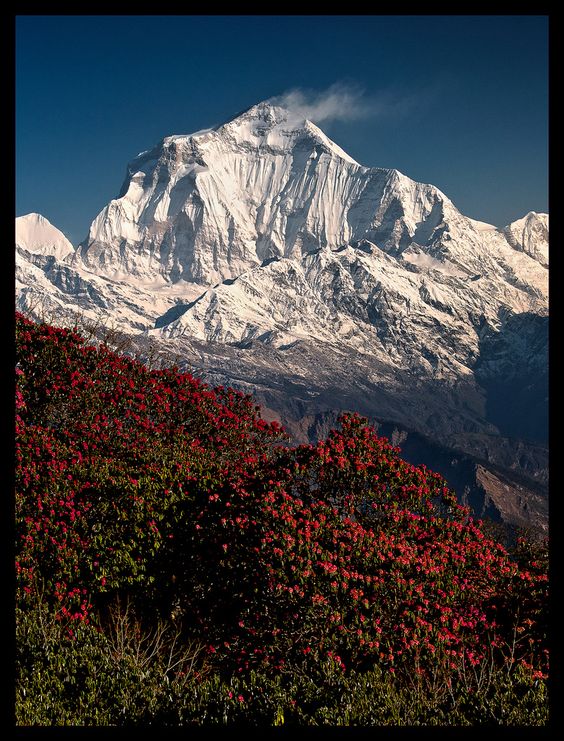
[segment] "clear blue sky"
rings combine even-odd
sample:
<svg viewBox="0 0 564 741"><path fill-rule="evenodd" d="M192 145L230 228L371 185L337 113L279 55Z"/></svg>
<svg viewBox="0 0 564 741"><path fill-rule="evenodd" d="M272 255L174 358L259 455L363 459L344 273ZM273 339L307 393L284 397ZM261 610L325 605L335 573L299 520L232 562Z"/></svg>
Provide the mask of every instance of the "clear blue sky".
<svg viewBox="0 0 564 741"><path fill-rule="evenodd" d="M364 165L396 168L416 180L437 185L468 216L501 226L531 211L548 211L548 18L544 16L99 16L27 16L16 17L16 215L37 211L46 216L76 244L85 237L91 221L121 187L128 161L166 135L190 132L218 124L255 103L291 90L299 90L304 101L318 100L327 89L348 95L351 109L317 124L350 155Z"/></svg>

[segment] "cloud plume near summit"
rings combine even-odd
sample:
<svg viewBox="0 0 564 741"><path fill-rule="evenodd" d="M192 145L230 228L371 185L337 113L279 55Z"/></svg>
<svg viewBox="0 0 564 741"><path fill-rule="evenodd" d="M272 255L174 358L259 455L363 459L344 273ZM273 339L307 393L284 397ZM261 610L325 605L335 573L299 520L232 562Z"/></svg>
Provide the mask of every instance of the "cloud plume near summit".
<svg viewBox="0 0 564 741"><path fill-rule="evenodd" d="M354 86L346 86L337 82L324 91L314 91L295 88L271 99L273 104L282 106L301 118L305 118L317 123L332 120L355 120L366 117L369 113L367 103L362 98L362 90Z"/></svg>
<svg viewBox="0 0 564 741"><path fill-rule="evenodd" d="M415 94L402 95L388 91L383 91L376 96L366 97L362 89L355 84L335 83L323 91L306 90L299 88L292 89L270 99L271 104L282 106L287 109L297 117L320 123L331 121L349 121L393 115L403 115L412 109L419 101L419 96Z"/></svg>

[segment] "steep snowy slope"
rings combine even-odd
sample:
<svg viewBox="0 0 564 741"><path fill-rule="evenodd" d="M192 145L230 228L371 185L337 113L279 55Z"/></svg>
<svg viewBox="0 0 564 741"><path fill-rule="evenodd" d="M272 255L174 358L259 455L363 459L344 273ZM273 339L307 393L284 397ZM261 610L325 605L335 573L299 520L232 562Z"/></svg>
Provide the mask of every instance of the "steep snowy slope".
<svg viewBox="0 0 564 741"><path fill-rule="evenodd" d="M60 322L74 321L78 316L94 322L121 327L122 332L141 333L154 324L155 318L160 313L166 312L176 304L175 288L163 292L161 284L140 286L126 280L116 282L95 274L81 266L79 261L72 260L70 253L65 259L59 260L52 255L33 253L17 245L16 250L16 304L20 310L39 319ZM181 284L174 287L185 297L191 295L192 287Z"/></svg>
<svg viewBox="0 0 564 741"><path fill-rule="evenodd" d="M175 307L174 311L159 318L154 332L170 338L186 335L208 341L244 345L258 341L280 347L296 341L315 340L369 354L397 366L431 374L435 377L456 376L469 372L479 353L478 347L484 326L498 328L508 305L516 313L531 311L543 316L546 312L541 275L536 275L538 265L529 259L530 278L537 286L505 280L505 262L493 260L489 271L473 274L420 252L394 257L366 241L355 247L348 246L333 250L326 248L307 254L301 260L288 258L272 259L204 292L197 300ZM488 260L484 256L482 272Z"/></svg>
<svg viewBox="0 0 564 741"><path fill-rule="evenodd" d="M548 237L549 231L547 214L538 214L534 212L529 212L526 216L509 225L504 229L504 233L508 241L515 249L520 250L531 256L543 266L548 267L549 262L548 247Z"/></svg>

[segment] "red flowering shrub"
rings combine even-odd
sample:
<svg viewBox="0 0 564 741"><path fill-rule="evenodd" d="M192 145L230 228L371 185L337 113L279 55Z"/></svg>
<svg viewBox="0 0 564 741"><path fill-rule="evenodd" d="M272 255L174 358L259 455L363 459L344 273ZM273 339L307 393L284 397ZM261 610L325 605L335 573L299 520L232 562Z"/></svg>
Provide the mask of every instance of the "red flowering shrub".
<svg viewBox="0 0 564 741"><path fill-rule="evenodd" d="M144 582L147 561L163 543L159 524L170 501L190 499L190 480L204 481L207 458L214 449L214 462L222 465L247 450L261 450L276 433L276 426L269 426L257 417L251 398L230 390L211 390L192 376L171 371L151 371L130 358L116 356L107 347L86 347L79 336L69 331L33 323L17 315L16 424L16 511L21 550L17 566L24 588L31 589L37 564L41 564L40 575L60 602L76 604L76 589L93 592Z"/></svg>
<svg viewBox="0 0 564 741"><path fill-rule="evenodd" d="M87 347L75 332L33 323L17 314L16 425L16 516L18 593L21 606L38 588L61 614L87 623L107 596L127 593L149 614L177 616L207 647L210 663L229 671L294 672L331 663L337 672L367 672L379 667L391 672L428 673L439 664L454 672L462 666L478 667L486 660L518 662L537 676L547 675L546 616L547 568L541 558L522 552L516 559L482 531L436 473L409 464L358 415L343 415L340 428L316 445L285 446L279 425L262 420L251 398L227 388L212 389L178 369L152 370L105 347Z"/></svg>
<svg viewBox="0 0 564 741"><path fill-rule="evenodd" d="M257 461L236 479L231 475L191 513L176 541L175 563L187 563L182 602L187 613L198 618L215 654L237 661L240 671L266 664L281 669L330 657L343 670L387 666L392 672L400 664L424 670L441 659L453 669L464 663L474 667L490 656L492 646L508 647L513 633L525 629L536 671L546 671L542 628L538 631L547 581L546 573L540 569L534 577L511 560L503 547L486 536L436 474L402 461L398 452L356 416L344 416L341 432L333 431L327 440L317 445L275 449L266 462ZM503 607L522 598L523 588L538 611L535 620ZM523 644L512 658L526 658Z"/></svg>

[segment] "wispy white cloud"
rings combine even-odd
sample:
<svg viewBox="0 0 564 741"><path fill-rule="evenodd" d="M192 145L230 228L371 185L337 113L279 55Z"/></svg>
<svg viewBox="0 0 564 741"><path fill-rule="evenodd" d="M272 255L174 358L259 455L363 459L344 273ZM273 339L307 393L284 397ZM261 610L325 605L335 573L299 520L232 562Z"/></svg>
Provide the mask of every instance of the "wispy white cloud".
<svg viewBox="0 0 564 741"><path fill-rule="evenodd" d="M381 91L376 94L367 95L360 86L340 82L332 85L324 91L317 91L295 88L271 99L272 104L283 106L300 118L306 118L316 123L332 121L349 121L372 118L399 117L406 115L422 104L427 96L420 92L407 94L386 90Z"/></svg>
<svg viewBox="0 0 564 741"><path fill-rule="evenodd" d="M272 103L286 108L297 116L319 123L331 120L355 120L367 116L366 103L362 98L362 90L354 86L348 86L337 82L324 91L310 91L298 88L287 91L281 95L271 99Z"/></svg>

